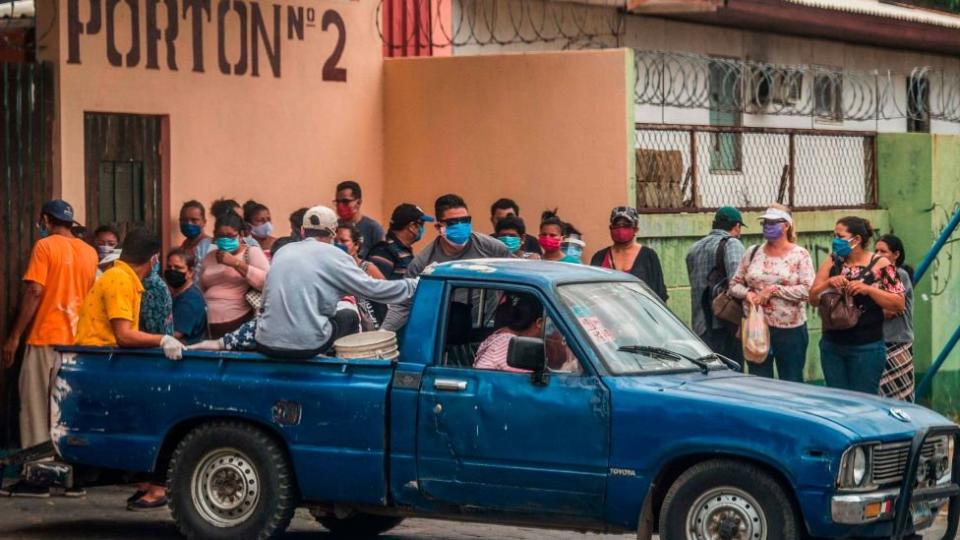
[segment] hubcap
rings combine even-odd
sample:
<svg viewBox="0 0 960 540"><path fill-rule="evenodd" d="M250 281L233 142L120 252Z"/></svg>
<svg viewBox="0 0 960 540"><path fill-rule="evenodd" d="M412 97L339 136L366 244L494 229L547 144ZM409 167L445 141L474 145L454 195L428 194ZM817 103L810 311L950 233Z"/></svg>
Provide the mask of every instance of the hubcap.
<svg viewBox="0 0 960 540"><path fill-rule="evenodd" d="M260 489L260 479L257 469L246 455L236 449L217 449L207 454L195 469L191 484L191 494L194 505L204 520L217 527L232 527L244 522L253 514L259 501Z"/></svg>
<svg viewBox="0 0 960 540"><path fill-rule="evenodd" d="M765 515L754 499L744 491L731 487L720 487L709 491L696 500L688 513L687 520L688 539L693 540L766 540L768 528Z"/></svg>

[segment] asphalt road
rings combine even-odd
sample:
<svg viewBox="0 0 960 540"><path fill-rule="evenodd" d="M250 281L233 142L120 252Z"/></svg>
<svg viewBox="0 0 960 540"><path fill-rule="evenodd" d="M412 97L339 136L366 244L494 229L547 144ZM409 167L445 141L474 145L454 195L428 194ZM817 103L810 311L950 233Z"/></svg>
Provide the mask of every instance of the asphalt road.
<svg viewBox="0 0 960 540"><path fill-rule="evenodd" d="M132 488L109 487L90 490L86 498L70 499L59 497L43 499L0 498L0 540L70 539L75 540L124 540L146 538L161 540L181 539L166 509L144 513L125 511L124 500L133 492ZM511 540L574 540L620 540L633 539L636 535L601 535L477 524L469 524L434 520L410 519L390 533L381 537L386 540L411 540L415 539L446 540L471 540L481 538L493 538ZM328 537L307 512L299 510L285 538L319 540ZM939 540L943 534L942 522L937 530L928 532L924 539Z"/></svg>

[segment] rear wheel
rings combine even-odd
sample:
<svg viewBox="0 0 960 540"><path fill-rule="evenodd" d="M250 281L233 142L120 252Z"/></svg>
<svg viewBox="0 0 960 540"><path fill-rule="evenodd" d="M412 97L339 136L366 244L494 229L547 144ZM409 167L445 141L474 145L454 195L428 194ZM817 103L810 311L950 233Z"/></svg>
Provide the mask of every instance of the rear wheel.
<svg viewBox="0 0 960 540"><path fill-rule="evenodd" d="M263 540L274 538L283 533L292 518L296 505L295 489L289 464L280 445L261 430L243 423L224 421L201 426L193 430L181 441L172 457L168 473L168 486L171 499L170 506L173 517L181 533L191 539L235 540L239 538Z"/></svg>
<svg viewBox="0 0 960 540"><path fill-rule="evenodd" d="M799 521L790 498L778 481L761 469L746 463L730 460L715 460L698 464L685 472L672 485L665 498L660 513L660 532L662 540L800 540Z"/></svg>
<svg viewBox="0 0 960 540"><path fill-rule="evenodd" d="M316 516L317 521L331 533L335 538L353 538L358 539L375 537L392 529L400 524L405 519L402 517L384 516L360 513L354 513L346 517L341 518L331 515Z"/></svg>

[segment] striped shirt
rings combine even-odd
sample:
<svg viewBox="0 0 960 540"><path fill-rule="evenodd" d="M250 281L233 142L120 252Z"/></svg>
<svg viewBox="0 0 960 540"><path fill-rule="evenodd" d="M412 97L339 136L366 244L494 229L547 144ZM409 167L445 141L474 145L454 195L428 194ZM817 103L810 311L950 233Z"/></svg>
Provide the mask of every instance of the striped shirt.
<svg viewBox="0 0 960 540"><path fill-rule="evenodd" d="M483 341L478 349L475 362L474 367L478 369L498 370L512 372L527 373L528 371L510 367L507 363L507 355L510 341L516 335L506 329L500 329Z"/></svg>

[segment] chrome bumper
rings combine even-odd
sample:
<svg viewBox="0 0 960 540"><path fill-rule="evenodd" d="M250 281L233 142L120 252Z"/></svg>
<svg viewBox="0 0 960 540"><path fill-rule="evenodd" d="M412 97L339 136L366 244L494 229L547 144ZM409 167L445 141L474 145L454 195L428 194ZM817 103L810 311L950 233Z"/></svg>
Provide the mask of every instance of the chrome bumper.
<svg viewBox="0 0 960 540"><path fill-rule="evenodd" d="M896 507L896 503L900 492L899 488L859 494L846 494L833 496L831 503L831 512L833 521L838 524L847 525L863 525L894 518ZM925 506L930 510L922 516L916 516L913 522L916 529L925 528L932 524L933 520L946 505L950 494L950 489L957 489L952 484L946 486L915 491L914 496L925 497L929 491L931 496L943 495L943 496L916 504Z"/></svg>

